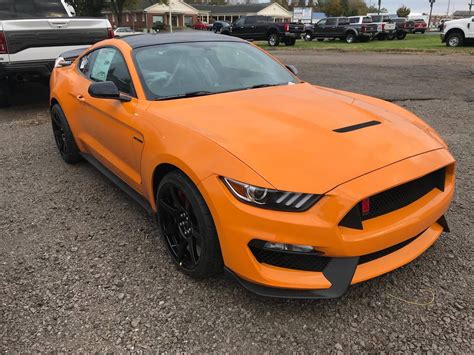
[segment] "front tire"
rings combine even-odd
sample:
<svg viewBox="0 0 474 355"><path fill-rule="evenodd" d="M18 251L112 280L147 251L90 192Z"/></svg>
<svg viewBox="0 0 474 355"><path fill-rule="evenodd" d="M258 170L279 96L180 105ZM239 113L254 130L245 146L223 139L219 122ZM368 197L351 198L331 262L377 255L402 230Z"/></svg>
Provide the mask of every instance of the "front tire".
<svg viewBox="0 0 474 355"><path fill-rule="evenodd" d="M160 183L157 190L156 200L158 211L158 218L162 236L173 260L181 271L193 278L204 278L212 276L222 271L223 264L217 232L210 212L201 194L192 181L178 169L167 174Z"/></svg>
<svg viewBox="0 0 474 355"><path fill-rule="evenodd" d="M62 158L66 163L71 164L75 164L81 161L82 159L76 144L71 130L68 123L65 115L61 108L57 103L51 109L52 128L56 144L60 154Z"/></svg>
<svg viewBox="0 0 474 355"><path fill-rule="evenodd" d="M398 40L402 40L405 39L407 34L405 33L407 32L400 32L398 33L397 33L396 37Z"/></svg>
<svg viewBox="0 0 474 355"><path fill-rule="evenodd" d="M459 47L463 45L464 39L462 35L458 33L455 32L448 35L446 39L446 46L451 47Z"/></svg>
<svg viewBox="0 0 474 355"><path fill-rule="evenodd" d="M268 36L268 45L272 47L274 47L278 46L280 42L280 38L279 38L278 34L274 33L270 33Z"/></svg>
<svg viewBox="0 0 474 355"><path fill-rule="evenodd" d="M311 41L313 40L311 39L313 39L311 34L310 32L306 32L303 36L304 41L308 42Z"/></svg>
<svg viewBox="0 0 474 355"><path fill-rule="evenodd" d="M294 46L296 42L296 39L294 38L287 38L284 40L284 44L287 46Z"/></svg>

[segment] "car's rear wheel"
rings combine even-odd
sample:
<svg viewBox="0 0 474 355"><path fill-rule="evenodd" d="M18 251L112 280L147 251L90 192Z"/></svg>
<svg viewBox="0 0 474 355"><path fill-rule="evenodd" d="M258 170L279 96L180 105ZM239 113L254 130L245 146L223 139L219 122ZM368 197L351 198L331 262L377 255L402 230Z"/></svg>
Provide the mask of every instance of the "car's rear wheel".
<svg viewBox="0 0 474 355"><path fill-rule="evenodd" d="M272 47L278 46L280 42L280 38L279 38L278 34L274 33L270 33L268 36L268 45Z"/></svg>
<svg viewBox="0 0 474 355"><path fill-rule="evenodd" d="M457 47L462 46L463 42L463 37L460 33L456 33L456 32L448 35L446 39L446 46L451 47Z"/></svg>
<svg viewBox="0 0 474 355"><path fill-rule="evenodd" d="M312 41L313 38L310 32L306 32L303 36L304 41Z"/></svg>
<svg viewBox="0 0 474 355"><path fill-rule="evenodd" d="M294 38L286 38L284 41L285 45L288 46L294 46L296 42L296 39Z"/></svg>
<svg viewBox="0 0 474 355"><path fill-rule="evenodd" d="M10 106L11 102L11 94L10 87L6 79L0 79L1 80L5 82L0 82L0 108Z"/></svg>
<svg viewBox="0 0 474 355"><path fill-rule="evenodd" d="M396 37L398 40L402 40L405 39L407 34L405 33L407 32L400 32L398 33L397 33Z"/></svg>
<svg viewBox="0 0 474 355"><path fill-rule="evenodd" d="M388 40L394 40L395 38L395 34L393 33L389 33L389 35L388 33L386 37L387 39Z"/></svg>
<svg viewBox="0 0 474 355"><path fill-rule="evenodd" d="M80 154L76 144L71 130L68 123L65 115L61 108L57 103L51 109L52 130L53 130L54 137L57 147L62 158L66 163L71 164L75 164L82 160L82 158Z"/></svg>
<svg viewBox="0 0 474 355"><path fill-rule="evenodd" d="M345 39L346 43L350 43L349 44L356 42L356 35L354 33L350 32L346 34Z"/></svg>
<svg viewBox="0 0 474 355"><path fill-rule="evenodd" d="M159 223L162 235L172 258L181 271L194 278L201 278L208 277L220 272L223 268L223 264L218 237L211 214L204 200L199 191L190 179L180 171L176 170L167 174L159 184L156 197Z"/></svg>

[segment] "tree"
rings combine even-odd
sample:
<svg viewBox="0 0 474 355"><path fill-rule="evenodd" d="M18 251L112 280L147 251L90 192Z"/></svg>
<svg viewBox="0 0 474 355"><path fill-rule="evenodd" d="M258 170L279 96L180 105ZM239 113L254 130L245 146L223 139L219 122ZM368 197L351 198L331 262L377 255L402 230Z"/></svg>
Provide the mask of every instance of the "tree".
<svg viewBox="0 0 474 355"><path fill-rule="evenodd" d="M342 14L342 8L341 1L339 0L325 0L323 4L319 5L321 6L321 10L328 16L338 16Z"/></svg>
<svg viewBox="0 0 474 355"><path fill-rule="evenodd" d="M117 23L119 28L122 25L123 11L128 8L132 8L136 5L137 1L138 0L110 0L110 6L113 13L117 18Z"/></svg>
<svg viewBox="0 0 474 355"><path fill-rule="evenodd" d="M409 17L407 16L411 13L411 9L403 5L397 10L397 15L400 17Z"/></svg>
<svg viewBox="0 0 474 355"><path fill-rule="evenodd" d="M105 6L105 0L67 0L67 2L74 7L78 16L82 16L99 17L101 16L101 12Z"/></svg>

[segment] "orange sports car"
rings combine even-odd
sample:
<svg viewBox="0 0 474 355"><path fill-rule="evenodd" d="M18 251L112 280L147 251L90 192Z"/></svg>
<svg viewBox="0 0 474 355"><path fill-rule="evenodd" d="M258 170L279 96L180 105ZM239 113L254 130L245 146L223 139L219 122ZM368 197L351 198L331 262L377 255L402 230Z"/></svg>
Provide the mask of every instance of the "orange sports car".
<svg viewBox="0 0 474 355"><path fill-rule="evenodd" d="M224 270L248 290L264 296L295 298L329 298L341 296L350 285L376 277L409 263L433 244L448 227L444 216L452 199L455 186L455 161L437 133L419 118L396 105L366 96L312 85L299 79L294 67L284 65L259 48L238 38L205 33L138 35L100 42L79 55L68 52L58 60L51 78L51 111L53 132L61 156L68 163L73 164L85 159L116 183L156 217L171 257L181 271L195 278L209 277Z"/></svg>

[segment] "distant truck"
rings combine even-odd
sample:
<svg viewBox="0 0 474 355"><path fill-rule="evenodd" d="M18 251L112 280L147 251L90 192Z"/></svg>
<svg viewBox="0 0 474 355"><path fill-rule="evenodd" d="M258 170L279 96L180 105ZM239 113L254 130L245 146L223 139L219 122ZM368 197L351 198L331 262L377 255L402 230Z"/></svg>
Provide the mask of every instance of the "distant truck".
<svg viewBox="0 0 474 355"><path fill-rule="evenodd" d="M282 42L288 46L293 46L300 37L304 31L304 24L300 23L278 22L274 22L271 17L263 16L244 16L233 22L230 26L223 29L221 33L237 37L248 40L266 40L271 47L277 46Z"/></svg>
<svg viewBox="0 0 474 355"><path fill-rule="evenodd" d="M99 18L74 18L74 9L63 0L20 1L16 0L0 0L0 106L8 106L11 90L15 83L23 81L35 80L47 82L57 57L63 52L81 47L88 46L104 39L115 37L111 25L108 20Z"/></svg>
<svg viewBox="0 0 474 355"><path fill-rule="evenodd" d="M474 43L474 15L473 17L461 19L446 21L443 25L443 29L441 35L441 39L442 43L446 43L446 46L451 47L457 47L461 46L465 44Z"/></svg>
<svg viewBox="0 0 474 355"><path fill-rule="evenodd" d="M379 40L384 40L386 39L391 40L395 39L397 30L396 23L392 19L390 15L371 15L372 21L373 23L377 24L377 33L375 37Z"/></svg>
<svg viewBox="0 0 474 355"><path fill-rule="evenodd" d="M319 42L325 39L334 39L338 38L344 40L348 43L353 43L359 41L369 41L377 32L377 25L364 21L363 17L362 15L360 20L353 19L351 24L350 18L344 17L332 17L323 19L311 26L307 26L304 35L304 40L309 41L316 38Z"/></svg>

